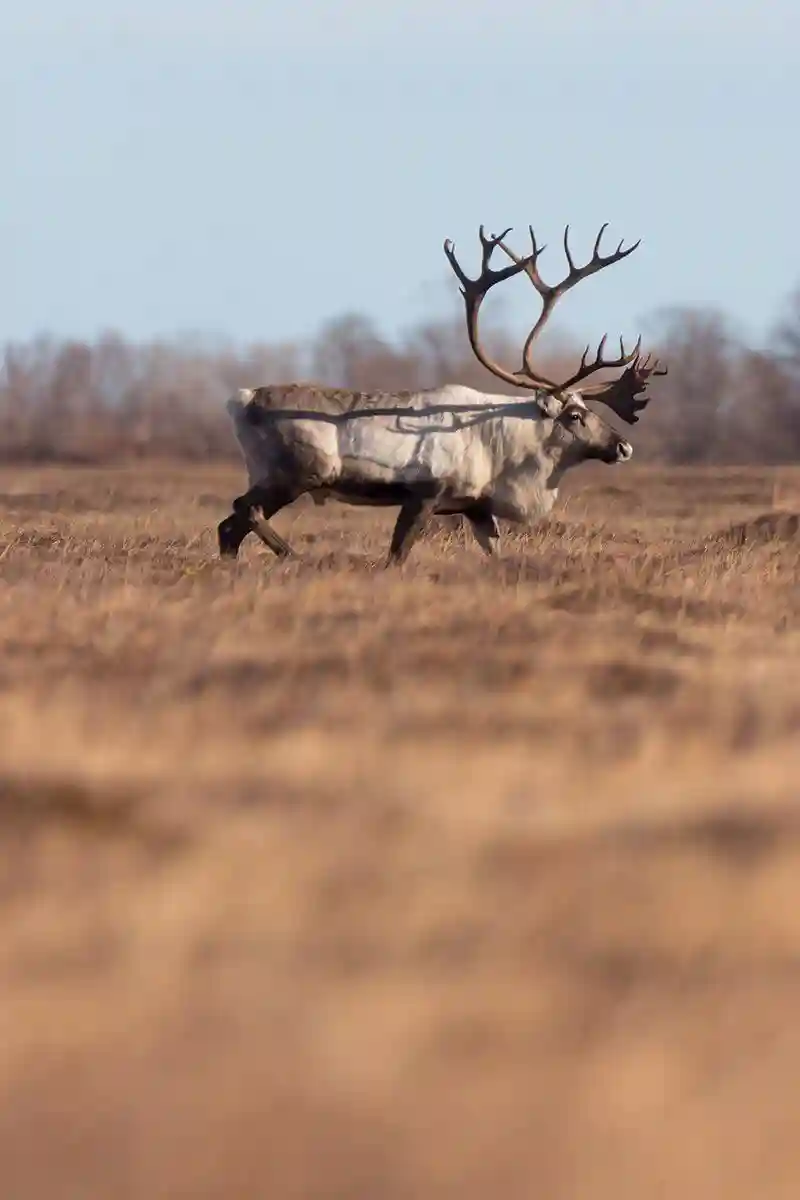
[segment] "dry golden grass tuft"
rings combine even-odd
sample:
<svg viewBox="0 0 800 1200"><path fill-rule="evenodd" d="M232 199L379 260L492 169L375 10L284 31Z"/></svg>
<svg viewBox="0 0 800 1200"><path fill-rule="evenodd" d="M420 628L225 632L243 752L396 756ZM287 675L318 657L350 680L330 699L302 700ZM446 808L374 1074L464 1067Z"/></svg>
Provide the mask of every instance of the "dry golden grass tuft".
<svg viewBox="0 0 800 1200"><path fill-rule="evenodd" d="M303 556L285 566L253 543L234 566L215 559L214 527L243 482L237 471L165 468L133 471L6 470L0 473L0 834L0 1154L4 1196L66 1198L423 1197L636 1200L645 1195L776 1200L800 1195L797 1094L800 1059L800 581L797 472L586 469L548 526L507 539L501 558L488 563L462 531L441 524L398 573L381 569L393 515L299 505L275 520Z"/></svg>

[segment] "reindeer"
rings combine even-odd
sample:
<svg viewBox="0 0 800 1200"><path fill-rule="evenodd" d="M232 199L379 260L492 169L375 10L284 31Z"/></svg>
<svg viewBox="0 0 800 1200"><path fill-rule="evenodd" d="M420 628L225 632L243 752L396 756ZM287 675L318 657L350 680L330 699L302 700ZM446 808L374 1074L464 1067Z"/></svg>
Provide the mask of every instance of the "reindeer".
<svg viewBox="0 0 800 1200"><path fill-rule="evenodd" d="M479 227L482 261L478 278L467 277L455 256L455 245L446 239L444 252L461 286L469 342L478 361L498 379L529 392L531 397L491 394L456 385L405 393L362 393L307 384L274 385L240 390L226 403L249 475L249 490L233 502L232 513L218 525L219 555L235 558L244 539L253 532L280 558L294 553L269 522L276 513L306 493L319 505L332 498L349 504L400 506L385 565L403 563L432 515L463 514L484 554L491 556L499 544L499 519L526 526L552 510L564 472L590 458L613 464L629 460L634 448L585 403L589 395L631 425L651 398L645 393L651 376L668 373L641 353L641 337L627 354L621 338L618 358L605 359L605 334L590 361L588 345L575 372L561 383L545 377L533 364L533 347L559 299L585 278L629 256L641 242L603 256L599 250L606 223L597 235L590 261L577 267L570 252L568 224L562 238L569 271L559 283L549 286L540 275L538 263L543 250L530 226L531 252L521 257L505 244L510 229L490 237ZM524 272L542 299L541 311L525 341L519 370L506 369L488 356L479 338L478 317L483 300L493 286ZM625 367L619 378L577 390L577 385L600 369ZM491 267L492 254L499 247L511 261L498 269Z"/></svg>

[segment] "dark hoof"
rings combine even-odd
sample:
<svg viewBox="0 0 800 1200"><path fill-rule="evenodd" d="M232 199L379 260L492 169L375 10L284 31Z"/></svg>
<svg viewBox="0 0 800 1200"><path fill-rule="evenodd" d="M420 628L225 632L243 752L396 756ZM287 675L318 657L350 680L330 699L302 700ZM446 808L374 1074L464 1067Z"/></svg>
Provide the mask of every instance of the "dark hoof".
<svg viewBox="0 0 800 1200"><path fill-rule="evenodd" d="M230 559L236 559L242 541L241 522L234 517L229 517L220 523L217 529L219 554L221 558Z"/></svg>

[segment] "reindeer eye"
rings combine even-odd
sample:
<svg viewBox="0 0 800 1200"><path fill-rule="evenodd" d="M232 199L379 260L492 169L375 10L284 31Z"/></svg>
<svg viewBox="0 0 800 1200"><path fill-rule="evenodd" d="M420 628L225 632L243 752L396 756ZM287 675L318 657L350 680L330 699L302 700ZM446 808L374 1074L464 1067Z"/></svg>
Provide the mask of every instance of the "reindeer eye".
<svg viewBox="0 0 800 1200"><path fill-rule="evenodd" d="M573 409L568 412L567 417L570 422L584 423L584 414L581 410Z"/></svg>

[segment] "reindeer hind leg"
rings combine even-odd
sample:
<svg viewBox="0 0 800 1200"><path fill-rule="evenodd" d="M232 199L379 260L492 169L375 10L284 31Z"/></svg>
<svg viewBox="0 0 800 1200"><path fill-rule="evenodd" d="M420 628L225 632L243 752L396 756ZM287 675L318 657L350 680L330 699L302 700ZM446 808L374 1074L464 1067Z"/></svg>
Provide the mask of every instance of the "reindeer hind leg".
<svg viewBox="0 0 800 1200"><path fill-rule="evenodd" d="M240 547L246 538L252 531L249 519L241 513L234 511L218 524L217 531L219 552L220 558L237 558Z"/></svg>
<svg viewBox="0 0 800 1200"><path fill-rule="evenodd" d="M221 557L236 557L243 541L252 531L277 557L293 557L295 553L287 541L279 535L270 524L270 518L297 498L299 494L281 486L256 486L233 502L233 513L218 525L219 548ZM257 516L255 509L261 509L262 517Z"/></svg>

